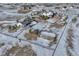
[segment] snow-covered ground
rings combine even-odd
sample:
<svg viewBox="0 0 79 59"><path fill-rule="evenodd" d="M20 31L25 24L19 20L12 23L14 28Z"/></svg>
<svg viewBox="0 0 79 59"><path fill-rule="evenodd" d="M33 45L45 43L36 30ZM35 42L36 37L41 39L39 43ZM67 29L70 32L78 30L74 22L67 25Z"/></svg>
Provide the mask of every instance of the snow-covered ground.
<svg viewBox="0 0 79 59"><path fill-rule="evenodd" d="M46 55L52 55L52 53L53 51L49 49L47 49L37 45L29 43L29 42L21 40L21 43L18 39L7 36L0 34L0 44L5 44L1 47L0 48L0 55L5 55L7 52L9 50L13 47L17 47L15 46L19 45L19 47L23 47L31 45L32 49L36 54L37 55L41 56ZM27 53L30 51L26 52ZM16 54L16 53L15 52L15 54Z"/></svg>
<svg viewBox="0 0 79 59"><path fill-rule="evenodd" d="M2 24L4 24L3 30L0 29L0 50L0 54L1 56L6 55L31 55L35 56L33 55L42 56L53 56L51 55L60 56L71 56L75 55L73 56L79 55L79 44L78 46L79 40L79 9L78 9L74 7L71 8L70 5L67 5L67 8L63 8L63 4L59 5L60 9L53 8L57 6L56 5L48 7L47 7L43 5L36 4L32 9L30 12L26 13L22 14L24 13L19 13L17 12L17 8L18 8L23 4L17 5L13 4L9 5L5 4L0 4L1 5L0 8L1 8L0 11L0 27L1 29ZM8 32L8 29L4 27L6 27L8 25L14 25L18 23L16 22L18 19L23 21L24 18L28 16L29 17L34 16L31 14L35 12L35 11L37 12L38 11L43 14L43 12L47 12L51 11L56 12L58 13L57 17L59 15L62 17L60 18L50 17L50 18L46 20L42 20L41 22L37 22L35 21L31 22L31 24L27 26L23 27L20 27L17 31L12 33ZM31 33L29 32L30 28L32 31L39 30L39 33L37 34L37 38L33 40L29 39L26 37L25 36L26 33ZM77 18L76 22L73 22L72 20L74 16ZM64 20L62 19L66 16L68 16L67 20ZM30 27L30 25L32 25L34 26ZM52 12L48 13L51 14L51 13ZM32 23L35 22L34 24ZM33 34L32 32L31 35ZM75 4L74 6L76 6ZM37 13L36 15L38 15ZM35 36L35 33L34 34ZM31 51L28 51L29 50Z"/></svg>

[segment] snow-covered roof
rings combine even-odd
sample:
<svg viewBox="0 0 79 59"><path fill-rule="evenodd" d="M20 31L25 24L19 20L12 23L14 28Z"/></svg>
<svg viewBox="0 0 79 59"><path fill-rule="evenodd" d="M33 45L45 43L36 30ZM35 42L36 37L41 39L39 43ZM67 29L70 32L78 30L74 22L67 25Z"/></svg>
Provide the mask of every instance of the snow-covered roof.
<svg viewBox="0 0 79 59"><path fill-rule="evenodd" d="M34 21L30 24L33 25L38 24L36 23L38 22Z"/></svg>
<svg viewBox="0 0 79 59"><path fill-rule="evenodd" d="M50 16L54 14L51 12L47 12L49 13L43 13L42 15L46 16Z"/></svg>
<svg viewBox="0 0 79 59"><path fill-rule="evenodd" d="M45 32L41 32L41 35L53 37L57 36L53 33Z"/></svg>
<svg viewBox="0 0 79 59"><path fill-rule="evenodd" d="M43 30L43 28L48 24L41 22L39 23L38 23L32 27L34 29Z"/></svg>

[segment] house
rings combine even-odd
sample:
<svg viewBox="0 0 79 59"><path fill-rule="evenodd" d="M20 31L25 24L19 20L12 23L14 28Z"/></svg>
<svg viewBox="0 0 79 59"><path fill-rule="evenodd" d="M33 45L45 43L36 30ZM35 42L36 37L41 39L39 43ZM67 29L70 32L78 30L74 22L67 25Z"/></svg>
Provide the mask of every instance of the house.
<svg viewBox="0 0 79 59"><path fill-rule="evenodd" d="M57 40L57 38L55 37L57 37L55 33L51 33L46 31L42 31L44 32L41 32L40 37L44 38L45 39L49 40L49 42L52 42Z"/></svg>
<svg viewBox="0 0 79 59"><path fill-rule="evenodd" d="M37 30L42 31L47 25L47 23L41 22L38 23L32 27L32 30Z"/></svg>
<svg viewBox="0 0 79 59"><path fill-rule="evenodd" d="M42 31L44 32L41 32L41 36L44 36L49 37L47 36L52 37L54 38L56 36L55 33L51 33L46 31Z"/></svg>
<svg viewBox="0 0 79 59"><path fill-rule="evenodd" d="M34 22L31 22L30 27L31 27L36 24L38 23L36 21L32 21Z"/></svg>
<svg viewBox="0 0 79 59"><path fill-rule="evenodd" d="M51 11L47 12L42 13L43 16L53 17L57 15L57 12Z"/></svg>
<svg viewBox="0 0 79 59"><path fill-rule="evenodd" d="M25 20L21 22L24 26L28 26L27 25L31 24L31 23L33 20L29 18L25 18Z"/></svg>
<svg viewBox="0 0 79 59"><path fill-rule="evenodd" d="M54 14L51 12L44 12L42 15L50 17Z"/></svg>

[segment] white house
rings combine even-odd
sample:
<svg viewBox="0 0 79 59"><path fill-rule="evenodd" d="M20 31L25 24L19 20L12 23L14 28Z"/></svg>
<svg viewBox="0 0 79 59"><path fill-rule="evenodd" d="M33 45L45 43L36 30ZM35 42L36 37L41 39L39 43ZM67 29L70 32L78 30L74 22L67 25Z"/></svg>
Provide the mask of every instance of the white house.
<svg viewBox="0 0 79 59"><path fill-rule="evenodd" d="M47 12L49 13L44 13L41 15L48 16L49 17L53 15L53 13L51 12Z"/></svg>

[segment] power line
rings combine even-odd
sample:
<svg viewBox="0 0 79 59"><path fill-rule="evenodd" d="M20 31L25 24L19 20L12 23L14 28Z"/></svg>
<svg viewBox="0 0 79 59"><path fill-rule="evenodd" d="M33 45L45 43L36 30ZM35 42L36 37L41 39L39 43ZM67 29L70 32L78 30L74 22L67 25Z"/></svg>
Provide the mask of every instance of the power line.
<svg viewBox="0 0 79 59"><path fill-rule="evenodd" d="M54 55L56 50L61 39L64 33L65 29L66 29L68 24L70 23L72 19L69 19L67 24L66 24L64 29L60 37L56 46L52 55L53 57Z"/></svg>

